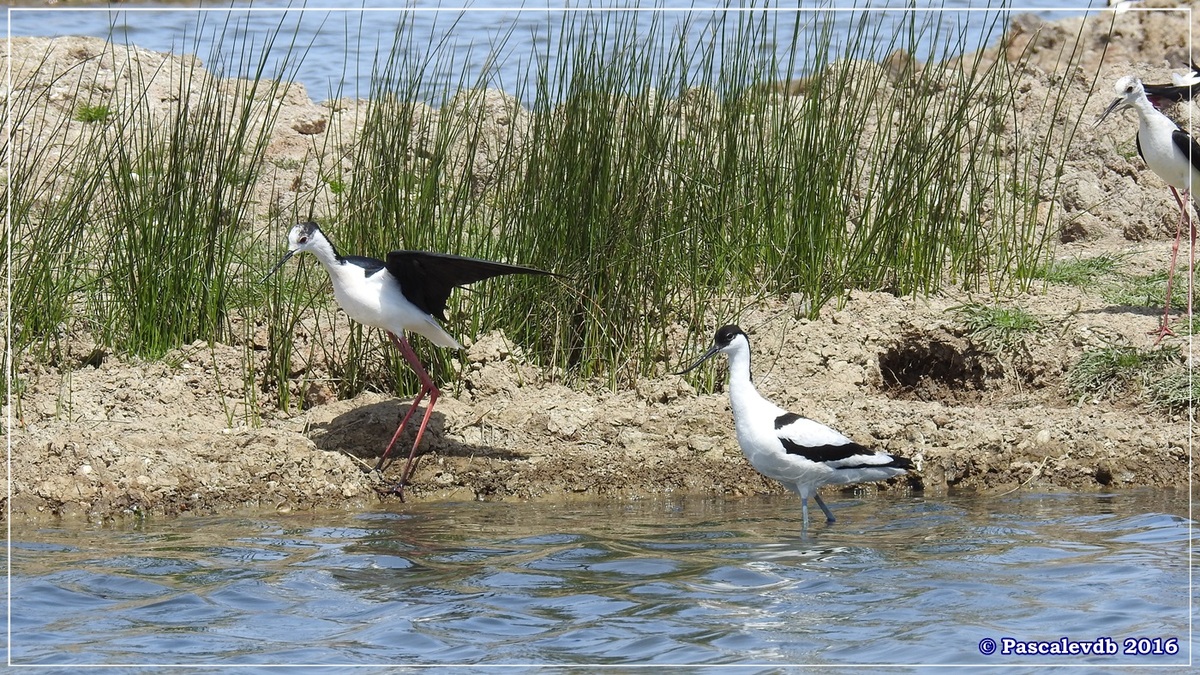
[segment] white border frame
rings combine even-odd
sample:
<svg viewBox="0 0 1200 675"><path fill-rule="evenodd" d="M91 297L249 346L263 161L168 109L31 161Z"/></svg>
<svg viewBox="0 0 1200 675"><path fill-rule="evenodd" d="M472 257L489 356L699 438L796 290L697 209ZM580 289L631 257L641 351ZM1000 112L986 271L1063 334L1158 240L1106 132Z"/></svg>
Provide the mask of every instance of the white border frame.
<svg viewBox="0 0 1200 675"><path fill-rule="evenodd" d="M1111 668L1176 668L1193 665L1193 588L1194 516L1192 498L1194 423L1194 406L1189 409L1188 428L1188 518L1188 659L1186 664L1139 664L1091 662L1086 664L1054 662L1035 663L1011 662L948 664L793 664L771 663L723 664L411 664L225 664L167 663L145 664L73 664L51 665L12 663L12 495L13 365L10 349L4 373L7 385L6 484L6 660L9 667L46 667L74 669L100 667L223 668L316 667L513 668L609 669L614 668L768 668L807 667L867 669L894 667L979 668L1034 668L1045 667L1102 669ZM1194 55L1191 4L1173 8L1115 7L1086 9L1051 7L967 8L901 7L747 8L697 7L686 8L660 7L606 8L548 7L440 7L348 8L326 7L272 8L252 7L150 7L115 5L104 7L8 7L6 13L7 63L5 81L8 93L12 93L12 15L18 12L204 12L363 12L406 11L419 13L442 12L512 12L551 11L577 13L610 11L680 13L693 11L739 13L813 13L836 12L866 13L951 12L959 13L998 12L1014 13L1058 11L1085 15L1125 11L1144 12L1185 12L1189 24L1188 51ZM4 226L7 230L5 291L10 306L5 319L6 350L10 348L12 336L12 235L11 220L12 188L7 191ZM1194 382L1194 334L1188 334L1189 384ZM6 99L5 135L12 139L12 98L10 94ZM12 167L13 144L8 142L5 166ZM1192 108L1188 107L1188 126L1193 129Z"/></svg>

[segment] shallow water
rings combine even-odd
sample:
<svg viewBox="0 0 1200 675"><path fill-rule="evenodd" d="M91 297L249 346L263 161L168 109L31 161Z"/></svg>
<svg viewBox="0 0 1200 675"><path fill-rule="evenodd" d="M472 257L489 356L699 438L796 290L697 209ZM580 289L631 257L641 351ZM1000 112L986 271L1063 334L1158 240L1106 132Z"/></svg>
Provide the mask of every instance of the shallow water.
<svg viewBox="0 0 1200 675"><path fill-rule="evenodd" d="M371 95L374 65L393 49L410 55L409 63L426 63L419 79L429 102L440 107L442 91L450 95L485 75L486 85L516 93L527 80L535 54L557 73L564 4L562 0L416 0L414 10L395 10L396 0L254 0L252 13L243 9L250 3L234 1L232 11L213 5L204 13L190 7L191 2L122 3L113 7L14 7L8 28L14 36L87 35L158 51L196 54L223 76L248 76L255 70L260 51L268 49L267 76L291 79L292 68L281 65L290 48L295 79L304 85L314 100ZM814 45L826 25L836 36L830 49L837 55L847 41L858 43L857 57L879 59L905 43L908 1L873 1L869 15L855 10L853 2L808 3L798 18L782 5L784 12L768 16L780 25L767 33L759 50L786 63L793 52L792 31L799 31L798 46ZM922 61L981 49L999 40L1002 11L955 11L992 5L978 0L946 0L931 9L918 9L914 32L920 36L911 47ZM652 26L668 36L684 35L690 53L717 40L715 34L730 40L738 31L739 20L720 21L712 9L723 3L700 0L659 0L660 11L631 14L640 34L649 34ZM1021 11L1036 11L1049 21L1080 14L1090 6L1105 7L1103 0L1027 0L1017 4ZM595 0L591 6L621 8L629 4L621 0ZM863 37L848 40L854 27L865 21L870 26ZM745 22L764 21L764 16L745 15ZM654 9L654 2L641 2L642 8ZM778 71L779 79L795 75Z"/></svg>
<svg viewBox="0 0 1200 675"><path fill-rule="evenodd" d="M12 527L12 662L19 664L748 664L747 672L767 672L782 664L1186 664L1189 658L1189 508L1185 492L1143 491L1103 495L1015 495L1004 497L830 497L838 522L799 536L797 499L785 495L728 501L696 499L568 504L475 503L403 505L375 512L183 518L117 526ZM1139 646L1172 654L1080 656L983 655L981 640L1027 640L1112 640L1124 652L1126 638L1163 638Z"/></svg>

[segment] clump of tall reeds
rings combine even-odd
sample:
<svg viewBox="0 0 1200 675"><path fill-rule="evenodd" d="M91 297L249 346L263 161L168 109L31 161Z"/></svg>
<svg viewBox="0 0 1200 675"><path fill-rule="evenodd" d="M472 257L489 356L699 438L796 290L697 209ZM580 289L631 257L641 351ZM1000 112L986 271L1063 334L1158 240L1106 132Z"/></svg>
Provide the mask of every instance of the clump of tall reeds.
<svg viewBox="0 0 1200 675"><path fill-rule="evenodd" d="M253 191L285 82L264 77L268 62L289 75L288 62L269 55L277 33L259 42L246 37L241 44L240 63L227 71L242 76L219 81L195 60L162 58L131 46L107 42L100 53L71 55L78 63L51 81L41 81L55 55L48 51L18 86L10 110L31 134L6 141L17 142L5 198L11 198L13 355L58 359L60 338L74 331L85 331L113 350L154 359L179 346L196 341L228 340L229 314L237 298L246 299L243 262L253 211ZM75 114L55 116L45 97L63 84L74 87L78 100ZM113 70L115 87L108 91L87 85L101 65ZM151 95L151 81L156 81L169 104ZM228 65L218 53L209 64L216 69ZM222 30L231 31L228 17Z"/></svg>
<svg viewBox="0 0 1200 675"><path fill-rule="evenodd" d="M528 75L502 95L487 90L496 72L454 73L448 50L433 41L422 58L412 58L411 24L403 23L392 52L378 54L369 117L351 146L337 150L352 158L353 170L328 177L333 197L325 227L343 251L382 257L394 248L439 250L535 266L564 275L564 280L514 277L489 280L451 305L451 331L463 335L501 329L552 372L619 383L671 369L681 345L671 337L680 325L698 342L708 341L713 322L731 321L746 306L767 295L801 294L811 315L852 288L882 289L901 294L930 292L946 282L1001 292L1030 278L1016 272L1044 260L1050 215L1038 207L1053 189L1054 166L1038 156L1049 142L1070 146L1071 128L1048 137L1042 145L1012 142L1013 94L1021 68L1000 58L951 58L951 52L978 50L999 37L1003 22L969 45L949 15L909 13L898 30L886 33L880 13L857 16L846 35L821 13L695 13L708 40L623 12L565 13L541 52L527 57ZM265 293L251 288L269 254L255 229L251 187L264 170L263 150L278 103L278 84L262 77L269 49L261 48L257 69L230 86L195 74L180 76L173 114L151 124L135 83L117 99L89 103L109 111L91 121L93 149L43 184L74 198L64 205L45 187L21 194L14 262L24 268L12 307L25 318L16 339L22 346L43 343L70 320L120 349L153 357L182 342L226 339L231 305L271 325L271 344L264 368L247 368L250 385L280 392L276 404L289 408L296 325L315 309L319 328L332 330L324 276L305 264L274 279ZM407 370L372 331L356 328L327 340L323 357L343 396L371 387L411 387ZM884 54L927 51L931 62L890 73L876 64ZM269 226L278 233L314 212L315 204L294 204L290 213L274 212ZM760 45L789 40L795 57L782 63ZM959 38L942 52L924 49L931 35L955 34ZM445 379L453 354L422 354ZM1043 114L1062 115L1059 90ZM75 267L55 262L62 253L85 262ZM13 171L35 171L38 153ZM492 45L502 59L507 45Z"/></svg>

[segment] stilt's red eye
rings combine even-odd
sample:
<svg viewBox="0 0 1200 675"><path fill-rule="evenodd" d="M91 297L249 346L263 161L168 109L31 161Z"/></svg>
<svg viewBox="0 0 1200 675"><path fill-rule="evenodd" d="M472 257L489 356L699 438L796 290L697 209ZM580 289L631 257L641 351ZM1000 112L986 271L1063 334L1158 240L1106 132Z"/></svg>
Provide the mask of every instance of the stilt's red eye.
<svg viewBox="0 0 1200 675"><path fill-rule="evenodd" d="M308 238L309 237L305 236L299 239L299 242L302 243L302 244L307 242Z"/></svg>

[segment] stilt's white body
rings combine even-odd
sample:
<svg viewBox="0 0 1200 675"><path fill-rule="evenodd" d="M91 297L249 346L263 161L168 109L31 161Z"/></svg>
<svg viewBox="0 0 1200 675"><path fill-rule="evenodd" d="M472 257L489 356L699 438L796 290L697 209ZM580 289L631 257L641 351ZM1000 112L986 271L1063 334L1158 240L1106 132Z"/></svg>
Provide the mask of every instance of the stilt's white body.
<svg viewBox="0 0 1200 675"><path fill-rule="evenodd" d="M372 268L355 264L354 259L339 258L329 241L321 235L308 242L305 249L314 254L329 274L336 302L350 318L365 325L381 329L400 336L409 331L422 335L438 346L461 349L461 345L440 326L432 316L422 311L404 296L399 282L382 267ZM288 238L302 236L298 230L293 229ZM290 242L297 249L301 242Z"/></svg>
<svg viewBox="0 0 1200 675"><path fill-rule="evenodd" d="M1139 129L1137 135L1138 146L1146 165L1169 185L1179 190L1194 194L1194 186L1200 186L1200 174L1192 164L1192 158L1174 142L1173 135L1180 129L1173 121L1153 106L1144 94L1134 99L1132 106L1139 115Z"/></svg>
<svg viewBox="0 0 1200 675"><path fill-rule="evenodd" d="M436 318L443 318L447 299L454 287L504 274L548 274L543 271L453 255L408 251L388 252L387 261L357 256L341 256L315 222L297 223L289 232L289 250L267 275L269 277L297 252L309 251L318 259L329 275L337 303L350 318L362 324L384 330L418 377L421 387L376 466L377 471L385 468L392 448L426 395L430 397L400 481L393 490L399 494L410 473L415 455L440 392L404 336L407 331L422 335L438 346L462 349L461 345L438 324Z"/></svg>
<svg viewBox="0 0 1200 675"><path fill-rule="evenodd" d="M1116 98L1106 109L1097 121L1097 126L1112 112L1127 108L1135 109L1139 117L1137 140L1138 151L1149 168L1170 186L1180 211L1180 216L1168 271L1164 315L1157 333L1156 345L1165 335L1173 334L1168 325L1173 279L1179 246L1183 231L1188 229L1192 245L1189 260L1187 308L1190 321L1193 291L1191 273L1194 267L1196 229L1190 223L1188 202L1195 194L1193 188L1200 185L1200 148L1194 140L1152 104L1141 81L1134 76L1124 76L1115 85Z"/></svg>
<svg viewBox="0 0 1200 675"><path fill-rule="evenodd" d="M726 326L718 331L714 346L692 369L717 352L725 352L729 361L729 390L737 440L743 453L754 468L764 475L778 481L801 496L804 526L808 526L807 499L813 496L831 522L835 520L816 492L823 485L877 481L904 474L911 463L904 459L863 447L832 428L788 412L760 395L751 379L750 348L747 336L737 326Z"/></svg>
<svg viewBox="0 0 1200 675"><path fill-rule="evenodd" d="M329 273L336 302L350 318L363 324L401 335L407 330L421 335L440 347L462 349L461 345L440 326L433 317L419 309L403 295L399 283L383 268L372 270L336 258L332 248L323 245L310 249Z"/></svg>

